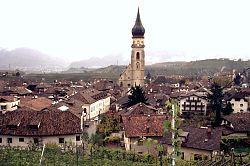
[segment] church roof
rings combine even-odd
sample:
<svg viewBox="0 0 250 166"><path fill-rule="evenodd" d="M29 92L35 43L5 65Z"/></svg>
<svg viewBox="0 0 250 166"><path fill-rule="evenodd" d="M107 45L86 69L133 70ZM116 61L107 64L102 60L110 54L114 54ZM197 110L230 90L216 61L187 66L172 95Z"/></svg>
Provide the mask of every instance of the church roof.
<svg viewBox="0 0 250 166"><path fill-rule="evenodd" d="M138 38L136 37L143 38L144 36L145 30L143 26L141 21L140 16L139 7L138 9L137 16L134 27L132 28L132 32L133 38Z"/></svg>

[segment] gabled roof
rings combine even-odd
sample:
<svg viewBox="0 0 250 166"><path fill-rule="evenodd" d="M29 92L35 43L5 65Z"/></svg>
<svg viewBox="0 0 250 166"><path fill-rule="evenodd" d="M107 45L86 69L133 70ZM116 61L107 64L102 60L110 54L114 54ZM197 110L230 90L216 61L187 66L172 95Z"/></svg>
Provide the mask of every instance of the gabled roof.
<svg viewBox="0 0 250 166"><path fill-rule="evenodd" d="M12 96L0 96L0 103L13 102L19 99L15 98L17 97Z"/></svg>
<svg viewBox="0 0 250 166"><path fill-rule="evenodd" d="M20 97L20 102L19 106L22 107L28 107L35 110L39 111L43 109L43 108L50 107L52 104L52 100L49 99L45 97L36 97L38 98L31 96L22 96L24 97Z"/></svg>
<svg viewBox="0 0 250 166"><path fill-rule="evenodd" d="M162 137L163 135L163 123L167 118L167 116L163 115L149 115L151 116L143 115L135 115L131 116L123 116L122 119L124 126L125 132L125 136L128 137L134 137L147 136Z"/></svg>
<svg viewBox="0 0 250 166"><path fill-rule="evenodd" d="M76 94L70 97L70 99L78 100L84 102L86 104L91 104L99 100L106 98L108 96L106 92L102 92L92 88L88 88L90 89L86 89L83 91L79 92Z"/></svg>
<svg viewBox="0 0 250 166"><path fill-rule="evenodd" d="M220 150L220 144L222 132L222 130L218 128L212 129L210 134L208 133L208 129L206 128L200 128L188 127L184 127L186 128L182 128L182 130L189 133L188 136L188 137L186 142L183 142L182 146L191 148L207 150Z"/></svg>
<svg viewBox="0 0 250 166"><path fill-rule="evenodd" d="M69 111L60 111L55 110L51 111L47 109L43 111L36 111L25 109L19 110L21 109L18 110L4 113L6 114L0 114L0 125L1 135L6 135L29 136L44 136L61 135L65 135L76 134L81 133L80 123L80 118L77 117ZM16 125L19 124L15 130L11 129L7 126L9 125ZM38 125L38 129L34 131L30 127L34 125Z"/></svg>
<svg viewBox="0 0 250 166"><path fill-rule="evenodd" d="M250 130L250 113L248 112L244 113L233 113L229 115L223 117L223 119L224 119L232 124L232 126L228 126L229 128L235 132L249 132Z"/></svg>
<svg viewBox="0 0 250 166"><path fill-rule="evenodd" d="M157 111L159 111L155 108L149 105L147 105L143 103L139 102L141 103L138 103L128 108L123 111L122 115L126 116L131 115L138 115L136 114L145 115L149 115L156 114Z"/></svg>
<svg viewBox="0 0 250 166"><path fill-rule="evenodd" d="M219 128L211 129L211 133L208 132L208 128L204 128L188 127L182 127L183 133L180 137L183 138L182 145L182 147L192 148L197 149L213 151L214 150L220 150L220 144L222 132L221 128ZM167 143L170 144L171 144L171 133L167 133Z"/></svg>

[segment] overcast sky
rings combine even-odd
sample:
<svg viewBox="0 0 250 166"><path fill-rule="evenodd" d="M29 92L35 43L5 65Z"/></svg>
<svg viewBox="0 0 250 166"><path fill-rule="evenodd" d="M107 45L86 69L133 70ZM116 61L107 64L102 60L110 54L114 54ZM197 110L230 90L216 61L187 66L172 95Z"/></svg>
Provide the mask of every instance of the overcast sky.
<svg viewBox="0 0 250 166"><path fill-rule="evenodd" d="M169 61L180 60L192 60L212 58L250 59L250 0L141 0L139 3L138 0L0 0L0 47L12 49L19 47L27 47L36 49L54 56L61 57L70 61L83 59L87 59L94 56L102 57L110 54L114 54L130 57L131 45L131 29L135 22L138 4L140 8L142 22L146 30L145 37L146 51L146 56L161 56L161 60Z"/></svg>

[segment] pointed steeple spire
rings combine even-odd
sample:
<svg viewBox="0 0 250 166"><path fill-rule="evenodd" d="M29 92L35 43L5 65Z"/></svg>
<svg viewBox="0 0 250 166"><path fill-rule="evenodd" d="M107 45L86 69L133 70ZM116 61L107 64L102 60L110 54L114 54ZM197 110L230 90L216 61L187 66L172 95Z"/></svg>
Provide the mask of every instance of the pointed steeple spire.
<svg viewBox="0 0 250 166"><path fill-rule="evenodd" d="M144 28L141 21L140 17L139 6L138 9L137 16L134 27L132 28L132 32L133 38L144 38L145 29Z"/></svg>

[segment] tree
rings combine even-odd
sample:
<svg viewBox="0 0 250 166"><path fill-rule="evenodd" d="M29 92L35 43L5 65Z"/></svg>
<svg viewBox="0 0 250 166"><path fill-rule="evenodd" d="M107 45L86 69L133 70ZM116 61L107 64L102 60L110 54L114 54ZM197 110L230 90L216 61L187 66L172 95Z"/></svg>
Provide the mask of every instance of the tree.
<svg viewBox="0 0 250 166"><path fill-rule="evenodd" d="M187 80L182 79L180 80L179 81L179 86L181 87L185 85L186 81Z"/></svg>
<svg viewBox="0 0 250 166"><path fill-rule="evenodd" d="M242 78L239 72L238 74L236 74L234 79L233 80L235 85L237 86L241 86L242 80Z"/></svg>
<svg viewBox="0 0 250 166"><path fill-rule="evenodd" d="M147 73L145 81L148 83L151 83L152 77L149 71L147 72L149 73Z"/></svg>
<svg viewBox="0 0 250 166"><path fill-rule="evenodd" d="M88 133L85 130L82 134L82 140L86 142L87 144L87 146L92 160L93 152L93 150L95 150L100 146L102 146L104 141L103 137L104 136L100 133L93 134L89 137Z"/></svg>
<svg viewBox="0 0 250 166"><path fill-rule="evenodd" d="M141 102L141 103L148 104L147 101L148 100L145 96L145 93L142 88L143 87L137 86L133 87L132 87L129 92L130 92L130 95L128 97L128 102L126 104L127 107L129 107Z"/></svg>
<svg viewBox="0 0 250 166"><path fill-rule="evenodd" d="M19 71L15 73L16 78L17 77L21 77L19 76L21 75Z"/></svg>
<svg viewBox="0 0 250 166"><path fill-rule="evenodd" d="M106 135L107 134L108 134L112 132L116 132L121 130L122 128L121 123L120 123L118 118L113 115L102 115L100 119L101 119L100 123L97 126L97 131L101 133L105 133L105 137Z"/></svg>
<svg viewBox="0 0 250 166"><path fill-rule="evenodd" d="M214 82L211 86L211 90L212 94L208 96L212 110L213 111L215 112L215 117L214 121L212 125L216 127L216 126L220 126L221 122L221 118L222 104L223 94L221 86Z"/></svg>
<svg viewBox="0 0 250 166"><path fill-rule="evenodd" d="M227 115L231 114L234 110L233 111L232 106L230 102L229 101L226 105L226 107L222 109L223 115Z"/></svg>

